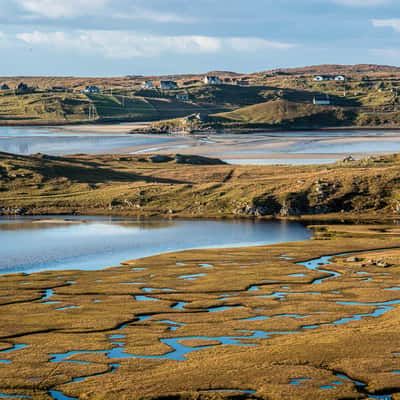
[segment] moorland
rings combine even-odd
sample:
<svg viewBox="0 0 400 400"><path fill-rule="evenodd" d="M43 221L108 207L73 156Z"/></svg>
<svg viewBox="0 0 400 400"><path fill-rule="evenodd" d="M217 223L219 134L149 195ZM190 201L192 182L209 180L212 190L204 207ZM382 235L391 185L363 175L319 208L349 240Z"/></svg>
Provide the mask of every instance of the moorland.
<svg viewBox="0 0 400 400"><path fill-rule="evenodd" d="M393 219L398 217L400 210L400 160L399 155L371 157L359 160L325 165L294 166L259 166L229 165L217 159L190 155L186 156L178 155L79 155L59 157L40 154L29 156L0 153L0 213L5 214L76 214L87 215L94 214L151 217L237 218L244 217L323 219Z"/></svg>
<svg viewBox="0 0 400 400"><path fill-rule="evenodd" d="M225 130L240 129L287 129L341 127L396 127L400 121L400 99L398 95L400 84L400 69L396 67L373 65L323 65L302 68L282 69L246 74L222 71L213 71L206 74L220 78L220 85L205 85L203 79L205 74L165 76L129 76L112 78L0 77L0 85L6 85L10 90L0 90L0 125L55 125L125 121L168 121L156 126L170 129L183 129L181 121L174 120L193 114L202 114L201 125L192 128ZM345 75L346 81L313 81L316 74ZM177 83L177 88L166 90L159 89L159 80L171 80ZM330 99L330 105L314 105L314 99ZM99 93L84 93L86 86L97 86ZM150 80L155 86L148 89L142 85ZM28 87L24 90L14 90L22 82Z"/></svg>

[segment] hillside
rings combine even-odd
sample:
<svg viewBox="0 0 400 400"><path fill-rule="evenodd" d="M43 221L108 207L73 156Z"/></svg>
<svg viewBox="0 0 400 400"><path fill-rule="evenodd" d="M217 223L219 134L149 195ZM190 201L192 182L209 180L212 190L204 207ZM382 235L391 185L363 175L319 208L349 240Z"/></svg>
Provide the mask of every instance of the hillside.
<svg viewBox="0 0 400 400"><path fill-rule="evenodd" d="M353 116L351 112L347 112L338 107L317 106L312 104L297 103L283 100L274 100L272 101L241 108L237 110L220 114L216 114L215 117L222 122L232 122L244 124L258 124L274 126L280 126L287 125L300 127L305 126L309 127L314 125L321 126L338 126L351 123Z"/></svg>
<svg viewBox="0 0 400 400"><path fill-rule="evenodd" d="M57 93L47 92L16 95L10 94L5 95L0 93L0 125L25 125L66 124L88 122L127 121L148 121L179 117L198 112L211 112L223 109L206 105L202 106L198 104L178 101L172 98L147 98L140 96L129 96L125 94L95 94L67 93Z"/></svg>
<svg viewBox="0 0 400 400"><path fill-rule="evenodd" d="M323 65L318 65L301 67L285 68L264 71L260 72L266 74L275 72L281 72L291 74L354 74L377 73L400 73L400 67L384 65L368 64L345 65L337 64L325 64Z"/></svg>
<svg viewBox="0 0 400 400"><path fill-rule="evenodd" d="M173 156L169 158L153 159L149 156L85 156L53 157L40 155L34 156L22 156L0 153L0 212L7 214L104 214L136 216L215 217L274 217L322 216L342 219L383 218L397 218L400 212L400 155L388 156L326 166L238 166L224 165L213 159Z"/></svg>
<svg viewBox="0 0 400 400"><path fill-rule="evenodd" d="M272 125L276 128L290 126L297 123L319 127L348 125L353 126L388 126L395 127L400 124L400 67L366 65L325 65L267 71L250 74L239 74L227 71L214 71L207 74L218 76L222 83L218 85L205 85L203 79L205 74L193 74L151 77L147 76L131 76L110 78L40 77L26 77L0 78L0 87L5 84L11 89L0 91L0 125L45 124L63 124L84 122L123 121L157 121L182 117L197 113L207 116L216 114L228 123L242 124L244 128L249 124L264 124L266 129ZM313 79L315 74L329 75L342 74L346 76L346 81L326 81L318 82ZM312 105L314 97L328 97L331 102L329 110L321 106L318 110ZM174 80L178 88L163 90L158 88L160 80ZM90 85L98 86L100 93L92 94L82 93L82 89ZM22 81L30 88L26 92L18 93L14 89ZM143 88L143 82L151 80L155 88Z"/></svg>

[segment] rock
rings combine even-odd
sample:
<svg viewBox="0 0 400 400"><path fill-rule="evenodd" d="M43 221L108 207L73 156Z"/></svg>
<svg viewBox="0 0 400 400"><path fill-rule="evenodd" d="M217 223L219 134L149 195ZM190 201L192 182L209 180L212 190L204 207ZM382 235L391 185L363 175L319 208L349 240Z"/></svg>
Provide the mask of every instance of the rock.
<svg viewBox="0 0 400 400"><path fill-rule="evenodd" d="M344 261L349 262L359 262L363 260L357 257L350 257L348 258Z"/></svg>
<svg viewBox="0 0 400 400"><path fill-rule="evenodd" d="M377 267L386 268L390 267L391 265L388 263L382 260L381 260L377 262L376 265Z"/></svg>
<svg viewBox="0 0 400 400"><path fill-rule="evenodd" d="M353 156L351 155L350 155L346 157L341 161L345 163L350 162L354 162L355 160Z"/></svg>
<svg viewBox="0 0 400 400"><path fill-rule="evenodd" d="M306 192L301 192L299 193L289 193L286 197L282 202L282 206L279 213L282 216L297 216L303 214L309 214L314 212L310 207Z"/></svg>
<svg viewBox="0 0 400 400"><path fill-rule="evenodd" d="M388 263L383 260L376 260L378 261L373 260L369 260L366 262L366 266L374 266L382 268L386 268L391 267L391 264Z"/></svg>

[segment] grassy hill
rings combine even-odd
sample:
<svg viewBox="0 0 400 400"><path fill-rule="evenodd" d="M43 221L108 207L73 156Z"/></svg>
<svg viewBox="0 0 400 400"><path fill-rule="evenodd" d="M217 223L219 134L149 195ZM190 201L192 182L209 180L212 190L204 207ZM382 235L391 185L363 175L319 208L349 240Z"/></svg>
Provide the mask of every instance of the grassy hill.
<svg viewBox="0 0 400 400"><path fill-rule="evenodd" d="M284 100L276 100L246 107L233 111L214 115L223 122L232 122L250 125L261 125L280 126L284 125L303 126L319 125L326 126L335 126L347 124L352 121L352 113L346 112L342 109L338 107L319 106L311 104L297 103Z"/></svg>
<svg viewBox="0 0 400 400"><path fill-rule="evenodd" d="M340 126L344 124L368 126L398 126L400 109L400 67L365 65L325 65L267 71L250 74L239 74L227 71L215 71L209 74L219 76L223 84L216 86L204 85L202 74L149 77L141 76L131 76L110 78L40 77L26 77L0 78L0 84L6 83L12 89L22 80L32 89L30 93L15 95L13 90L0 92L0 125L13 124L63 124L92 121L134 121L174 119L196 113L208 114L227 113L219 116L225 123L246 124L263 124L276 127L280 124L284 127L297 123L310 126ZM179 88L172 90L142 89L143 80L152 80L156 86L161 79L176 80ZM327 81L317 82L313 80L314 74L344 74L347 78L346 82ZM332 108L316 110L312 103L313 96L327 96L332 100ZM86 85L97 85L101 90L101 94L85 95L80 92ZM177 101L176 95L189 94L189 101ZM54 87L61 89L57 92Z"/></svg>
<svg viewBox="0 0 400 400"><path fill-rule="evenodd" d="M14 93L6 94L0 92L0 125L29 125L62 124L89 122L116 121L149 121L180 117L197 112L203 112L207 113L225 109L226 108L178 101L173 98L148 98L123 94L95 94L67 93L53 93L49 92L39 93L31 93L15 95Z"/></svg>
<svg viewBox="0 0 400 400"><path fill-rule="evenodd" d="M34 123L38 124L55 123L72 123L82 121L88 119L88 110L90 106L90 100L83 95L65 93L61 94L49 93L34 93L21 95L7 94L0 95L0 124L17 124Z"/></svg>
<svg viewBox="0 0 400 400"><path fill-rule="evenodd" d="M188 157L183 165L174 156L162 163L153 163L150 157L126 155L52 157L48 156L22 156L0 153L0 213L11 214L37 213L42 214L108 214L138 216L212 217L297 216L307 216L324 215L341 218L397 218L400 211L400 155L372 158L361 161L318 166L244 166L216 165L214 160L201 159L201 163L211 165L195 165Z"/></svg>

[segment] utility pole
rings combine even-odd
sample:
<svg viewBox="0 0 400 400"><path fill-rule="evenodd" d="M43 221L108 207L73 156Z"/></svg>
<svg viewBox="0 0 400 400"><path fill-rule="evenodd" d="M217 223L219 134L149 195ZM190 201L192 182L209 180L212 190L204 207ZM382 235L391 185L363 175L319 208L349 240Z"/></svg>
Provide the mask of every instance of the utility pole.
<svg viewBox="0 0 400 400"><path fill-rule="evenodd" d="M98 116L96 108L94 105L94 104L91 103L89 107L88 114L88 118L90 121L95 120Z"/></svg>

